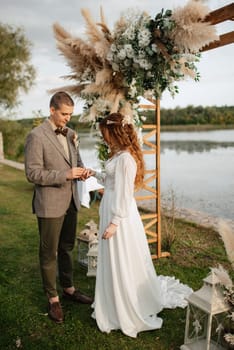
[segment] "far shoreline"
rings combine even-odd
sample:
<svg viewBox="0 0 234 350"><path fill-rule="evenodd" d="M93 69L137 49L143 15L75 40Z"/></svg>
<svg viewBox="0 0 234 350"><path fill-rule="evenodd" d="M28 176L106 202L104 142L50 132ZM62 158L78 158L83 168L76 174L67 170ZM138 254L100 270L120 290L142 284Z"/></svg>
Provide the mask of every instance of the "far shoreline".
<svg viewBox="0 0 234 350"><path fill-rule="evenodd" d="M230 124L226 125L222 124L188 124L186 125L160 125L160 131L163 132L199 132L206 131L225 130L233 130L234 128L234 124ZM90 132L90 127L88 127L86 123L79 123L78 122L77 127L78 132L84 132L82 133ZM146 125L148 124L143 124Z"/></svg>
<svg viewBox="0 0 234 350"><path fill-rule="evenodd" d="M162 132L185 132L204 131L223 130L233 130L234 128L234 124L227 125L221 124L188 124L186 125L161 125L161 127L160 127Z"/></svg>

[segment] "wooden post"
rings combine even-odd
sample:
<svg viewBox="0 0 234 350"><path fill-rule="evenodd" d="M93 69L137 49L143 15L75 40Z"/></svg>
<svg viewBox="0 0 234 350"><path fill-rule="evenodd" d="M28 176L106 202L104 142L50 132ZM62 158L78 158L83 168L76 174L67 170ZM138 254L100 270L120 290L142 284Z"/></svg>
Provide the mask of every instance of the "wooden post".
<svg viewBox="0 0 234 350"><path fill-rule="evenodd" d="M2 132L0 132L0 159L4 159L4 155L3 144L3 139Z"/></svg>
<svg viewBox="0 0 234 350"><path fill-rule="evenodd" d="M161 237L161 203L160 199L161 195L160 188L160 101L158 98L154 103L153 108L155 112L155 123L151 125L142 125L143 130L150 130L143 138L143 142L148 148L143 150L144 155L151 154L155 155L155 169L150 169L145 171L145 177L143 189L151 193L148 195L136 196L136 200L140 202L150 200L153 205L151 212L141 215L144 225L145 230L151 253L152 260L171 255L167 252L162 252L161 246L162 242ZM155 136L155 142L147 140L153 136ZM155 180L155 187L147 184ZM142 206L147 209L147 204ZM152 106L148 108L152 109Z"/></svg>
<svg viewBox="0 0 234 350"><path fill-rule="evenodd" d="M156 166L156 187L157 191L156 202L156 211L158 219L156 225L156 233L158 238L157 241L157 256L161 258L161 205L160 200L161 196L160 179L160 100L156 98L155 120L156 128L156 160L155 158Z"/></svg>

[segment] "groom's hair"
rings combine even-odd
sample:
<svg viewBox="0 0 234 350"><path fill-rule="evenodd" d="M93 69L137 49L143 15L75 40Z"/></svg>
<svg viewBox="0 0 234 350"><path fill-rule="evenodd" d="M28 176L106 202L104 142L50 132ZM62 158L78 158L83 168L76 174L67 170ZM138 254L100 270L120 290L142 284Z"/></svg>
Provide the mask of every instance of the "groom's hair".
<svg viewBox="0 0 234 350"><path fill-rule="evenodd" d="M61 104L64 104L70 106L74 106L74 102L70 95L63 91L58 91L60 92L57 92L51 97L49 106L52 107L54 107L56 110L60 108Z"/></svg>

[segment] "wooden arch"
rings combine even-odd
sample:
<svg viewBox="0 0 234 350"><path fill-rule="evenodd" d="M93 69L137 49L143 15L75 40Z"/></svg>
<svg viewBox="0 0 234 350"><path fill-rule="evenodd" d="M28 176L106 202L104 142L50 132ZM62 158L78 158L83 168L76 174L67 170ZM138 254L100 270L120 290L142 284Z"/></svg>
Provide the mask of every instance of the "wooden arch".
<svg viewBox="0 0 234 350"><path fill-rule="evenodd" d="M154 105L153 109L155 110L155 124L151 125L143 125L143 130L150 130L143 138L144 145L148 148L144 152L144 154L155 154L155 169L150 170L146 170L146 176L143 189L151 193L149 195L137 196L135 200L141 201L154 200L156 211L148 214L143 214L141 217L144 223L145 230L152 255L152 259L157 259L162 257L166 257L170 255L168 252L162 252L161 245L161 207L160 198L161 194L160 189L160 99L153 101ZM234 2L228 5L211 12L209 14L205 19L205 21L209 22L213 25L215 25L229 20L234 21ZM213 42L203 47L202 51L206 51L226 45L234 43L234 31L229 32L219 36L219 40ZM151 142L147 140L153 136L155 136L155 142ZM155 187L148 185L153 181L155 181L156 185ZM152 109L152 104L144 107Z"/></svg>

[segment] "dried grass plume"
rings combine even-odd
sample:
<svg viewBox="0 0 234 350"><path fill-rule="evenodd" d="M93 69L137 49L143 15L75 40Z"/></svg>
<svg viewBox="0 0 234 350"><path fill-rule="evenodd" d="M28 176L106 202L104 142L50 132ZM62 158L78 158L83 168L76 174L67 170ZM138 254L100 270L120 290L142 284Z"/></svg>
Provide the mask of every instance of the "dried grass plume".
<svg viewBox="0 0 234 350"><path fill-rule="evenodd" d="M224 243L225 248L228 258L231 263L233 268L234 268L234 233L231 228L226 221L222 220L220 220L218 226L218 231Z"/></svg>
<svg viewBox="0 0 234 350"><path fill-rule="evenodd" d="M172 32L170 36L174 41L180 52L182 49L186 52L199 52L200 49L211 42L219 39L216 33L214 26L212 26L207 22L202 22L209 13L209 8L203 4L199 1L190 0L184 7L179 7L174 10L172 14L172 18L176 23L176 27Z"/></svg>
<svg viewBox="0 0 234 350"><path fill-rule="evenodd" d="M228 273L223 267L222 265L219 265L218 268L211 268L211 272L213 272L218 278L221 284L228 288L231 287L232 287L233 284L231 279Z"/></svg>

